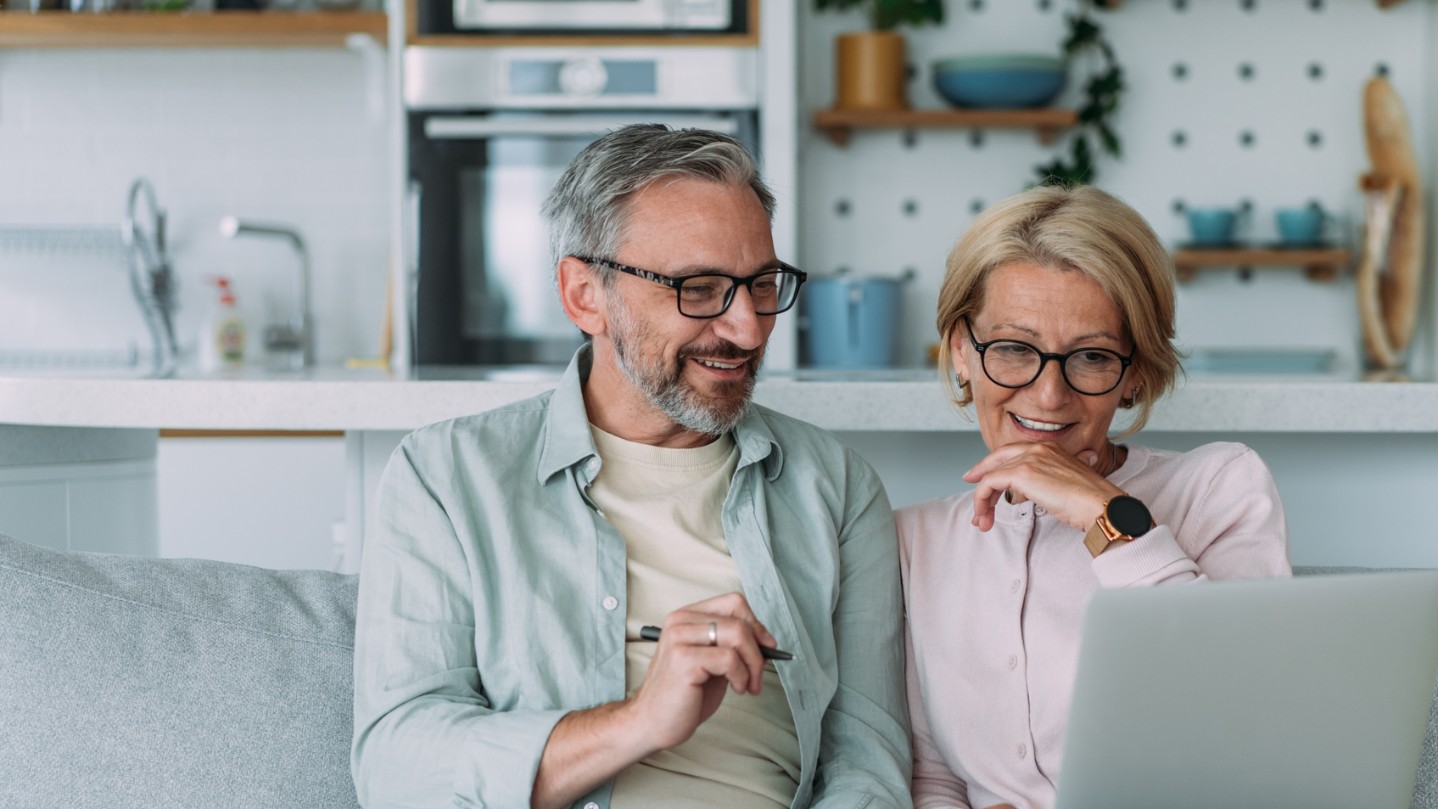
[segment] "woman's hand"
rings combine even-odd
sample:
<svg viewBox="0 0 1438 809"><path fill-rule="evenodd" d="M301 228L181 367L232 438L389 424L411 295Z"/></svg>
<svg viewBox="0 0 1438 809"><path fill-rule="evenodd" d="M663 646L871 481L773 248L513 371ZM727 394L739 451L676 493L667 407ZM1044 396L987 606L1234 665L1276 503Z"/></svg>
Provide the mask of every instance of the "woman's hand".
<svg viewBox="0 0 1438 809"><path fill-rule="evenodd" d="M1032 501L1068 525L1084 532L1102 513L1104 502L1125 493L1099 474L1095 467L1101 463L1096 452L1085 450L1074 456L1049 443L1014 443L993 451L963 475L965 482L975 484L973 524L982 531L989 531L994 524L996 503L1008 492L1012 502Z"/></svg>

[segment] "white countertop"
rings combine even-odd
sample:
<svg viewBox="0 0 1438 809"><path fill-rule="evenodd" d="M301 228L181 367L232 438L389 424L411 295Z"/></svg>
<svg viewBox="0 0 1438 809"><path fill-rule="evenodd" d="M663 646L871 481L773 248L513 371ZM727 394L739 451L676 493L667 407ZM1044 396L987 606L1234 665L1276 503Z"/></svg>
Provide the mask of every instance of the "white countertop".
<svg viewBox="0 0 1438 809"><path fill-rule="evenodd" d="M382 370L320 368L309 372L156 379L0 375L0 424L128 428L227 430L409 430L443 419L493 408L550 389L558 375L556 369L512 370L483 380L475 369L425 369L419 378L399 379ZM1335 377L1212 377L1195 374L1157 407L1147 431L1228 432L1438 433L1438 383L1368 383ZM879 372L805 372L769 375L758 384L755 401L834 430L881 431L970 431L976 426L955 412L934 372L914 370Z"/></svg>

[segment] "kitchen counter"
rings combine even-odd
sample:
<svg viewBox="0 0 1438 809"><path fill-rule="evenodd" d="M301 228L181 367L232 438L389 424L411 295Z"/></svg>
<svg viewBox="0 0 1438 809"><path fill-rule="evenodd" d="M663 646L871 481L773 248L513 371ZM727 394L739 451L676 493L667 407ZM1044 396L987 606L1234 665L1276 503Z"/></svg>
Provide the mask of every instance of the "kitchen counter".
<svg viewBox="0 0 1438 809"><path fill-rule="evenodd" d="M551 389L561 370L554 368L503 369L427 368L403 378L379 369L320 368L304 373L247 372L228 376L185 375L174 380L0 375L0 424L160 429L406 431L443 419L493 408ZM1199 432L1438 433L1438 383L1367 383L1339 376L1243 377L1194 374L1156 408L1147 431ZM755 401L830 429L848 431L974 431L976 426L956 413L932 371L917 369L874 372L775 372L759 382Z"/></svg>
<svg viewBox="0 0 1438 809"><path fill-rule="evenodd" d="M0 375L0 447L28 445L34 450L8 461L0 451L0 503L15 531L41 535L41 528L25 529L24 510L64 543L75 525L122 525L134 529L114 542L122 549L157 547L156 451L160 429L215 431L343 431L344 531L324 534L325 549L342 547L340 569L355 570L361 555L368 511L392 451L406 432L433 421L492 408L550 389L561 369L430 369L402 378L377 369L351 370L335 367L298 374L251 372L231 376L154 379ZM1260 452L1280 486L1290 526L1292 560L1300 564L1360 564L1374 566L1438 566L1438 553L1423 511L1404 506L1382 509L1381 529L1375 531L1371 509L1354 508L1353 503L1422 503L1438 486L1438 383L1363 383L1343 376L1224 377L1196 373L1156 408L1142 443L1181 451L1212 440L1242 441ZM942 496L965 487L954 470L985 452L975 425L954 411L932 371L909 370L867 373L812 372L770 373L756 389L756 401L833 430L876 467L895 506ZM242 474L228 496L264 486L266 461L259 461ZM100 481L127 487L100 503L77 500L67 492L93 493ZM283 447L265 438L247 446L252 457L276 457ZM42 475L54 498L35 498L36 482L25 476ZM110 437L130 447L123 459L103 447ZM83 463L71 456L76 447L91 453ZM92 531L95 536L115 537L115 531ZM8 501L4 480L13 478ZM335 485L315 479L306 486Z"/></svg>

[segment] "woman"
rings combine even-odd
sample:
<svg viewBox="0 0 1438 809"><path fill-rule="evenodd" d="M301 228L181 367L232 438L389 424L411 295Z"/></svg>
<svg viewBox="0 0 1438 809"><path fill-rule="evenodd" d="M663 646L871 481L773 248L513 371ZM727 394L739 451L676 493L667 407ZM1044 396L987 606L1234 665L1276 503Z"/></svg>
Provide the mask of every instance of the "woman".
<svg viewBox="0 0 1438 809"><path fill-rule="evenodd" d="M916 807L1048 807L1053 803L1086 599L1097 588L1172 584L1206 579L1288 576L1286 528L1276 488L1266 467L1251 449L1236 443L1213 443L1183 454L1118 443L1108 437L1117 408L1135 410L1124 438L1142 428L1155 401L1171 387L1178 369L1171 262L1160 241L1136 212L1104 191L1084 188L1037 188L1007 199L982 214L950 253L939 301L940 364L958 406L972 406L988 453L962 475L973 490L897 512L909 629L909 698L914 737Z"/></svg>

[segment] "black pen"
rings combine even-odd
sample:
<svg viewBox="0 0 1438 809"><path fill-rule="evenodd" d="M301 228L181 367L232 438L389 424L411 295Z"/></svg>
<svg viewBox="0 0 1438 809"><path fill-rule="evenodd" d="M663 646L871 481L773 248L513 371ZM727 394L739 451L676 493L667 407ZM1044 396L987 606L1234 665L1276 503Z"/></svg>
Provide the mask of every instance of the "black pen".
<svg viewBox="0 0 1438 809"><path fill-rule="evenodd" d="M793 654L779 649L760 645L761 656L765 659L783 661L793 659ZM657 641L661 633L660 627L646 625L640 628L640 639L648 641Z"/></svg>

